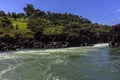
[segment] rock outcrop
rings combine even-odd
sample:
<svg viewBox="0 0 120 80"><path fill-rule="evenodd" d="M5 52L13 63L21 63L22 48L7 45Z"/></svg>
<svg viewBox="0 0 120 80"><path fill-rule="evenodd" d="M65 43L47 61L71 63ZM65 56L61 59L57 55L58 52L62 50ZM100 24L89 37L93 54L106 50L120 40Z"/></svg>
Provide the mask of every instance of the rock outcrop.
<svg viewBox="0 0 120 80"><path fill-rule="evenodd" d="M41 49L56 48L74 47L83 46L92 46L93 44L100 43L104 43L108 42L108 33L99 33L99 35L95 33L97 32L92 32L88 29L82 29L84 30L76 31L70 31L72 32L68 34L52 35L47 35L43 34L40 32L36 32L36 34L34 34L34 38L24 38L18 37L20 38L10 37L9 35L3 36L5 37L0 37L0 51L6 51L20 49L30 49L34 48Z"/></svg>
<svg viewBox="0 0 120 80"><path fill-rule="evenodd" d="M110 32L109 37L109 43L110 47L120 47L120 24L113 26Z"/></svg>

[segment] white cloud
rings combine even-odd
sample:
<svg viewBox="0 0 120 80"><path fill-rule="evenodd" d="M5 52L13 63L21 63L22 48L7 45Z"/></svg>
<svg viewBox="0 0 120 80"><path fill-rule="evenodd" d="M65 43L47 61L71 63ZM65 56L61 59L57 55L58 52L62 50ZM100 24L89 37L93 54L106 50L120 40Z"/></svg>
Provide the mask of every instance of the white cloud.
<svg viewBox="0 0 120 80"><path fill-rule="evenodd" d="M117 9L118 13L120 10L120 9Z"/></svg>

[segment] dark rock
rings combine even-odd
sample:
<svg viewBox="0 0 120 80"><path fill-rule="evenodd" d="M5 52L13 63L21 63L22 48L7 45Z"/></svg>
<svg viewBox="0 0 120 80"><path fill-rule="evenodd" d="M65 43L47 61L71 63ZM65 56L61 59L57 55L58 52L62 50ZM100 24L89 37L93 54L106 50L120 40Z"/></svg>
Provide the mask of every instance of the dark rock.
<svg viewBox="0 0 120 80"><path fill-rule="evenodd" d="M46 48L44 49L53 48L62 48L71 47L86 46L90 46L97 43L103 43L108 42L108 33L99 33L99 34L98 36L96 32L91 32L90 29L85 29L78 31L72 30L71 33L68 33L56 35L47 35L40 33L42 32L37 32L34 34L34 38L24 38L18 37L14 38L9 36L10 35L6 35L5 37L0 38L0 51L4 51L13 50L20 49L35 48L42 49ZM116 29L110 32L112 33L110 37L111 40L109 41L110 45L119 46L120 44L118 43L114 43L116 42L120 42L120 41L117 37L119 37L120 34L116 33L118 34L112 34L114 33L119 29ZM73 29L76 28L74 25L74 28L70 27L71 28ZM114 35L115 37L113 37Z"/></svg>
<svg viewBox="0 0 120 80"><path fill-rule="evenodd" d="M33 47L36 48L42 48L42 44L43 46L42 42L34 42Z"/></svg>
<svg viewBox="0 0 120 80"><path fill-rule="evenodd" d="M109 37L109 43L110 47L120 47L120 24L113 26L110 32Z"/></svg>

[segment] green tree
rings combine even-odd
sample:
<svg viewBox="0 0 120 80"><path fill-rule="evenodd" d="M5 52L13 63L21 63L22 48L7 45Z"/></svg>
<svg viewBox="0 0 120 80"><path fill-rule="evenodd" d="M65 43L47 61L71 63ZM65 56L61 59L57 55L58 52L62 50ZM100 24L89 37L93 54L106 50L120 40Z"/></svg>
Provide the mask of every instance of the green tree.
<svg viewBox="0 0 120 80"><path fill-rule="evenodd" d="M43 25L42 24L44 23L42 19L41 18L38 18L34 19L29 19L28 22L28 28L32 31L37 32L42 31Z"/></svg>
<svg viewBox="0 0 120 80"><path fill-rule="evenodd" d="M27 4L25 8L24 6L24 10L25 12L27 17L30 17L34 11L34 6L31 4Z"/></svg>
<svg viewBox="0 0 120 80"><path fill-rule="evenodd" d="M12 12L12 16L14 19L15 21L17 19L17 15L16 12Z"/></svg>
<svg viewBox="0 0 120 80"><path fill-rule="evenodd" d="M6 15L4 11L0 11L0 16L5 16Z"/></svg>
<svg viewBox="0 0 120 80"><path fill-rule="evenodd" d="M25 14L23 13L18 13L16 14L17 18L24 18L25 16Z"/></svg>
<svg viewBox="0 0 120 80"><path fill-rule="evenodd" d="M7 17L0 17L0 27L3 28L11 28L12 29L13 28L12 24Z"/></svg>
<svg viewBox="0 0 120 80"><path fill-rule="evenodd" d="M9 11L7 14L8 17L12 17L11 13Z"/></svg>

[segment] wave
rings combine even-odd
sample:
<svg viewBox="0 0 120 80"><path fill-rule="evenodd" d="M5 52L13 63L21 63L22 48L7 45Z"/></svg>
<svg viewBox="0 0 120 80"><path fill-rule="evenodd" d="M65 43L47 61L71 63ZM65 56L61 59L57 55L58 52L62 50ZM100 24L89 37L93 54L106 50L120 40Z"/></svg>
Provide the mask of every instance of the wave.
<svg viewBox="0 0 120 80"><path fill-rule="evenodd" d="M94 47L108 47L110 45L107 43L100 43L102 44L96 44L92 46Z"/></svg>
<svg viewBox="0 0 120 80"><path fill-rule="evenodd" d="M14 57L14 56L8 53L3 53L5 54L0 54L0 60L9 59L15 58Z"/></svg>
<svg viewBox="0 0 120 80"><path fill-rule="evenodd" d="M51 49L34 49L32 50L28 49L22 50L12 51L0 54L0 60L5 59L9 59L19 57L19 55L17 56L16 54L27 54L42 55L48 55L54 53L78 53L76 52L81 53L79 52L84 53L85 53L89 51L93 51L97 49L94 48L108 47L108 43L103 43L101 44L95 44L94 46L90 46L78 47L73 47L65 48Z"/></svg>

